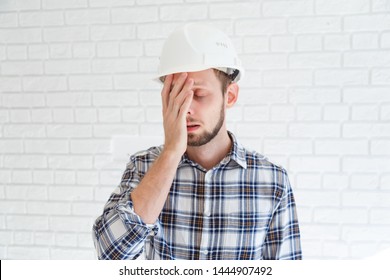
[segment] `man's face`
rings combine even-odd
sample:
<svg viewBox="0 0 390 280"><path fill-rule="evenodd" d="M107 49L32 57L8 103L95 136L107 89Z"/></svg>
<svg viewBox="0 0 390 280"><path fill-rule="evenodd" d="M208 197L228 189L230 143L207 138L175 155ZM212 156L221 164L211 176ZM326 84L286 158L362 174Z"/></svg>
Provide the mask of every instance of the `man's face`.
<svg viewBox="0 0 390 280"><path fill-rule="evenodd" d="M194 96L189 110L187 114L187 132L188 138L187 142L188 146L201 146L206 144L216 137L221 130L221 129L225 124L225 102L221 84L212 68L204 71L194 72L189 72L187 79L191 77L194 81L193 92L194 90ZM173 83L174 83L178 76L175 73Z"/></svg>

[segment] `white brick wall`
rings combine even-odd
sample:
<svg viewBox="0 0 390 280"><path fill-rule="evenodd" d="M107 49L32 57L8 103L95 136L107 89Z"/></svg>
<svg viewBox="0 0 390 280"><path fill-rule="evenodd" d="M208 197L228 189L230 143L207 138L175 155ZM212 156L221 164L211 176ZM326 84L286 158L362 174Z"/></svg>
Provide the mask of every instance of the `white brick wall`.
<svg viewBox="0 0 390 280"><path fill-rule="evenodd" d="M232 38L248 72L241 85L240 100L228 117L229 127L246 144L286 167L295 190L301 224L303 248L306 259L339 259L364 258L390 246L390 0L252 0L240 1L218 0L71 0L1 0L0 8L0 259L95 259L91 236L92 223L100 213L109 194L118 183L130 153L146 145L161 143L162 135L159 85L151 80L157 65L159 52L165 37L177 26L189 20L209 22L226 31Z"/></svg>

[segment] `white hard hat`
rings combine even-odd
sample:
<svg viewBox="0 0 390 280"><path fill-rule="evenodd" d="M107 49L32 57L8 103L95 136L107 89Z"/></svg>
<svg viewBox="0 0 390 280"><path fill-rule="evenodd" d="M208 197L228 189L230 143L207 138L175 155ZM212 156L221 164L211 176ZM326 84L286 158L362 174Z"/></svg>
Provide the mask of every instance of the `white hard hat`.
<svg viewBox="0 0 390 280"><path fill-rule="evenodd" d="M193 72L205 70L210 68L214 68L224 72L231 76L232 81L236 82L242 78L243 74L243 68L232 43L228 36L217 28L201 23L189 23L175 30L167 39L163 47L160 58L160 64L158 70L158 77L160 80L167 75L175 73L186 72Z"/></svg>

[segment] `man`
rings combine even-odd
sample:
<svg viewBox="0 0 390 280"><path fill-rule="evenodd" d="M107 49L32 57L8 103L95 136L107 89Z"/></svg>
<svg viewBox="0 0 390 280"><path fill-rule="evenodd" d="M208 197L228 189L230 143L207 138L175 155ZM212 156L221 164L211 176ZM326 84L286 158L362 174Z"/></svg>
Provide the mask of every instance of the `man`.
<svg viewBox="0 0 390 280"><path fill-rule="evenodd" d="M110 197L102 214L94 224L94 240L99 259L135 259L139 258L156 259L301 259L300 235L293 194L286 171L255 152L249 151L242 147L232 133L226 130L225 112L237 102L239 90L237 83L243 72L229 38L219 30L202 24L188 24L174 31L165 43L160 60L159 79L164 82L161 94L165 140L165 145L137 153L131 157L120 184Z"/></svg>

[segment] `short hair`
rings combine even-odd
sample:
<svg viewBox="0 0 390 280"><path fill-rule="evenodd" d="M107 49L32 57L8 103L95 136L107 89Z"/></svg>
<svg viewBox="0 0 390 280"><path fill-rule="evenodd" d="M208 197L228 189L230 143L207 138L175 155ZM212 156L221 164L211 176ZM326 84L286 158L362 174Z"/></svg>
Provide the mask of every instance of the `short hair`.
<svg viewBox="0 0 390 280"><path fill-rule="evenodd" d="M224 72L213 68L215 74L217 78L221 83L222 88L222 94L224 95L226 92L227 88L232 82L231 76Z"/></svg>

